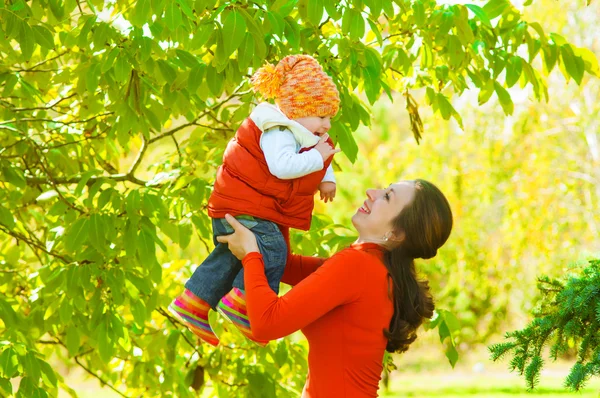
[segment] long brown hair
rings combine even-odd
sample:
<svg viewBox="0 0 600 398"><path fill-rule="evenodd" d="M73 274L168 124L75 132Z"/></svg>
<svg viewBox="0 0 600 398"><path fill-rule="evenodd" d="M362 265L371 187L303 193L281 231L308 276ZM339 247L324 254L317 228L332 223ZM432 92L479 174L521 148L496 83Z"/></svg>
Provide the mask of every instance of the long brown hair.
<svg viewBox="0 0 600 398"><path fill-rule="evenodd" d="M423 321L432 317L434 309L434 303L427 280L418 280L416 273L414 259L419 258L427 259L435 256L438 250L446 241L450 234L453 222L451 209L447 200L440 190L433 184L418 178L415 182L415 195L413 201L405 206L392 222L394 231L404 236L399 245L386 252L384 260L393 284L393 292L394 312L388 329L383 331L388 341L386 350L390 352L404 352L417 337L416 331Z"/></svg>

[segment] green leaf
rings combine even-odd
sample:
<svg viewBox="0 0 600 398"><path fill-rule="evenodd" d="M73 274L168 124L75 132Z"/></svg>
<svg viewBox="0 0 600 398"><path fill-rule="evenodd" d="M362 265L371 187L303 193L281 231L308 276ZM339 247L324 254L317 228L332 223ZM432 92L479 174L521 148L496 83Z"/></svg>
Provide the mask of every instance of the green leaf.
<svg viewBox="0 0 600 398"><path fill-rule="evenodd" d="M481 89L479 93L478 99L478 103L480 106L486 103L491 97L494 92L494 84L495 82L491 79L489 79Z"/></svg>
<svg viewBox="0 0 600 398"><path fill-rule="evenodd" d="M139 232L137 244L138 254L140 258L142 264L150 264L157 263L155 241L152 235L147 231L147 230L143 229Z"/></svg>
<svg viewBox="0 0 600 398"><path fill-rule="evenodd" d="M199 65L191 69L188 79L188 89L191 93L195 93L200 86L203 80L205 74L206 66L205 64L199 64Z"/></svg>
<svg viewBox="0 0 600 398"><path fill-rule="evenodd" d="M416 25L419 27L423 26L425 22L425 11L423 3L419 0L418 0L414 2L413 1L412 8L414 17Z"/></svg>
<svg viewBox="0 0 600 398"><path fill-rule="evenodd" d="M80 335L77 327L74 325L66 329L66 336L65 343L70 356L74 356L78 354L80 346Z"/></svg>
<svg viewBox="0 0 600 398"><path fill-rule="evenodd" d="M86 76L86 89L91 96L95 92L98 87L100 77L101 69L99 63L93 63L88 69Z"/></svg>
<svg viewBox="0 0 600 398"><path fill-rule="evenodd" d="M483 10L489 19L492 20L499 16L503 14L506 9L510 7L510 3L506 0L490 0L484 5Z"/></svg>
<svg viewBox="0 0 600 398"><path fill-rule="evenodd" d="M328 16L335 20L339 20L342 16L342 14L338 7L340 4L338 1L334 0L324 0L324 6ZM366 3L364 4L370 5L368 3L373 0L368 0L364 2ZM377 13L377 18L379 15L379 13ZM379 0L374 0L377 1L381 1Z"/></svg>
<svg viewBox="0 0 600 398"><path fill-rule="evenodd" d="M36 40L39 45L47 49L54 49L55 45L53 35L48 29L42 26L37 25L33 27L33 32Z"/></svg>
<svg viewBox="0 0 600 398"><path fill-rule="evenodd" d="M129 78L131 71L131 67L128 62L125 54L120 50L114 69L114 75L116 80L121 83L125 82Z"/></svg>
<svg viewBox="0 0 600 398"><path fill-rule="evenodd" d="M200 64L198 60L195 56L184 50L178 49L175 50L177 56L182 63L189 68L193 68L199 65Z"/></svg>
<svg viewBox="0 0 600 398"><path fill-rule="evenodd" d="M246 23L242 15L236 9L227 15L223 24L223 34L226 39L224 42L225 57L227 58L236 50L240 47L244 38L247 28Z"/></svg>
<svg viewBox="0 0 600 398"><path fill-rule="evenodd" d="M12 385L10 380L5 378L0 378L0 395L12 396L13 394L13 390Z"/></svg>
<svg viewBox="0 0 600 398"><path fill-rule="evenodd" d="M209 65L207 68L207 76L206 81L210 90L212 94L218 97L222 94L223 86L224 82L223 75L217 72L215 67Z"/></svg>
<svg viewBox="0 0 600 398"><path fill-rule="evenodd" d="M513 86L519 79L521 75L523 68L522 61L521 57L517 56L512 56L508 61L506 72L506 84L509 88Z"/></svg>
<svg viewBox="0 0 600 398"><path fill-rule="evenodd" d="M451 333L444 319L442 314L439 315L442 316L442 320L439 324L438 327L438 331L441 344L442 343L448 338L450 338L450 344L454 343L453 342Z"/></svg>
<svg viewBox="0 0 600 398"><path fill-rule="evenodd" d="M181 248L181 249L185 249L189 244L190 243L193 231L192 225L189 220L183 220L179 225L179 244Z"/></svg>
<svg viewBox="0 0 600 398"><path fill-rule="evenodd" d="M381 74L377 71L372 67L366 67L362 69L362 75L365 82L365 91L370 103L373 105L378 98L381 87L379 76Z"/></svg>
<svg viewBox="0 0 600 398"><path fill-rule="evenodd" d="M356 161L358 150L355 140L347 126L339 122L332 123L332 129L335 129L340 147L348 159L353 163Z"/></svg>
<svg viewBox="0 0 600 398"><path fill-rule="evenodd" d="M286 17L285 22L285 37L290 46L295 50L299 50L300 40L300 34L298 26L294 22L290 22Z"/></svg>
<svg viewBox="0 0 600 398"><path fill-rule="evenodd" d="M323 16L324 2L323 0L311 0L307 2L307 18L310 23L315 26L319 25Z"/></svg>
<svg viewBox="0 0 600 398"><path fill-rule="evenodd" d="M15 226L15 223L13 215L9 209L5 208L1 203L0 205L0 224L4 225L6 227L10 230L13 230Z"/></svg>
<svg viewBox="0 0 600 398"><path fill-rule="evenodd" d="M106 319L103 319L97 330L97 334L98 346L100 357L104 363L108 363L112 358L114 354L114 346L111 341L111 337L108 323Z"/></svg>
<svg viewBox="0 0 600 398"><path fill-rule="evenodd" d="M420 66L421 70L432 67L434 62L432 49L431 48L428 44L424 43L421 46L420 52L421 60L421 64Z"/></svg>
<svg viewBox="0 0 600 398"><path fill-rule="evenodd" d="M484 9L476 5L472 4L466 4L466 7L469 8L482 23L482 24L491 28L492 26L490 19L484 10Z"/></svg>
<svg viewBox="0 0 600 398"><path fill-rule="evenodd" d="M194 12L191 7L187 0L176 0L181 10L188 18L192 19L196 19L196 15L194 15Z"/></svg>
<svg viewBox="0 0 600 398"><path fill-rule="evenodd" d="M269 21L271 28L271 32L275 34L280 38L284 38L285 25L285 21L278 13L274 12L267 12L267 17ZM245 35L248 35L247 31ZM241 46L243 46L243 42L242 44Z"/></svg>
<svg viewBox="0 0 600 398"><path fill-rule="evenodd" d="M445 354L449 361L452 367L453 369L458 360L458 353L455 347L455 345L451 344L449 344L446 350Z"/></svg>
<svg viewBox="0 0 600 398"><path fill-rule="evenodd" d="M126 210L130 218L134 216L134 215L138 215L141 208L142 201L141 200L140 194L138 190L133 190L127 195L126 202Z"/></svg>
<svg viewBox="0 0 600 398"><path fill-rule="evenodd" d="M544 63L544 67L547 74L552 71L558 59L558 47L554 44L549 44L542 47Z"/></svg>
<svg viewBox="0 0 600 398"><path fill-rule="evenodd" d="M558 46L568 45L568 41L562 36L556 33L550 33L550 37L554 43Z"/></svg>
<svg viewBox="0 0 600 398"><path fill-rule="evenodd" d="M12 38L17 39L21 29L21 20L13 13L3 13L6 22L4 34L8 37Z"/></svg>
<svg viewBox="0 0 600 398"><path fill-rule="evenodd" d="M454 111L453 107L448 100L446 96L441 93L437 93L437 102L440 113L444 120L449 120Z"/></svg>
<svg viewBox="0 0 600 398"><path fill-rule="evenodd" d="M579 85L581 85L582 80L585 69L585 64L582 58L574 54L573 46L569 44L565 44L560 47L560 51L561 59L564 65L566 70L569 74L577 83Z"/></svg>
<svg viewBox="0 0 600 398"><path fill-rule="evenodd" d="M42 373L42 380L46 386L52 388L56 388L58 380L57 379L56 374L50 365L46 362L38 358L39 365Z"/></svg>
<svg viewBox="0 0 600 398"><path fill-rule="evenodd" d="M583 59L585 67L585 71L595 76L600 77L600 70L598 60L595 54L591 50L581 47L583 48L576 48L574 51L575 55L580 57Z"/></svg>
<svg viewBox="0 0 600 398"><path fill-rule="evenodd" d="M177 76L177 74L174 68L167 62L163 60L158 60L157 63L158 66L162 76L169 84L172 84L175 80Z"/></svg>
<svg viewBox="0 0 600 398"><path fill-rule="evenodd" d="M116 58L120 51L118 47L114 47L107 53L102 64L101 69L101 73L105 73L112 68L113 65Z"/></svg>
<svg viewBox="0 0 600 398"><path fill-rule="evenodd" d="M514 110L514 105L512 100L509 94L499 83L495 81L494 84L494 88L499 100L505 114L510 116Z"/></svg>
<svg viewBox="0 0 600 398"><path fill-rule="evenodd" d="M446 323L451 333L456 332L460 330L460 323L456 317L452 312L445 310L441 310L439 311L443 313L444 320Z"/></svg>
<svg viewBox="0 0 600 398"><path fill-rule="evenodd" d="M252 59L254 55L254 39L252 35L246 32L243 42L238 50L238 65L241 72L245 73L252 63Z"/></svg>
<svg viewBox="0 0 600 398"><path fill-rule="evenodd" d="M150 21L151 11L152 13L151 0L137 0L134 10L130 19L130 21L133 25L137 27L141 27L145 24Z"/></svg>
<svg viewBox="0 0 600 398"><path fill-rule="evenodd" d="M164 22L171 32L175 32L178 27L182 25L182 17L181 12L175 1L171 1L166 5L165 11Z"/></svg>
<svg viewBox="0 0 600 398"><path fill-rule="evenodd" d="M360 40L364 36L365 30L365 23L361 13L357 10L351 9L349 12L353 13L354 15L351 20L349 31L350 37L355 40Z"/></svg>
<svg viewBox="0 0 600 398"><path fill-rule="evenodd" d="M375 35L380 46L380 47L383 46L383 39L380 31L377 25L371 18L367 18L367 20L369 24L371 30Z"/></svg>
<svg viewBox="0 0 600 398"><path fill-rule="evenodd" d="M20 44L21 52L25 60L28 61L30 60L32 55L35 48L35 37L33 31L27 22L22 21L20 31L17 40Z"/></svg>
<svg viewBox="0 0 600 398"><path fill-rule="evenodd" d="M174 362L176 357L177 348L177 344L180 336L181 336L181 332L178 330L172 330L169 335L167 339L166 348L165 346L166 354L166 359L170 362Z"/></svg>
<svg viewBox="0 0 600 398"><path fill-rule="evenodd" d="M8 347L0 355L0 369L2 372L2 377L9 379L13 378L17 372L18 368L18 359L16 351L12 347Z"/></svg>
<svg viewBox="0 0 600 398"><path fill-rule="evenodd" d="M11 184L19 188L25 188L27 184L23 175L23 171L15 167L6 166L2 168L4 179Z"/></svg>
<svg viewBox="0 0 600 398"><path fill-rule="evenodd" d="M345 35L349 35L352 23L353 20L355 15L352 11L353 10L347 10L343 13L342 20L342 33Z"/></svg>
<svg viewBox="0 0 600 398"><path fill-rule="evenodd" d="M59 308L59 314L62 324L68 324L71 320L73 313L73 307L68 299L63 299L61 304Z"/></svg>
<svg viewBox="0 0 600 398"><path fill-rule="evenodd" d="M152 51L153 43L152 39L151 39L147 37L142 37L140 40L140 57L142 62L146 62L150 57Z"/></svg>
<svg viewBox="0 0 600 398"><path fill-rule="evenodd" d="M80 251L81 247L86 243L88 236L89 227L87 222L87 218L80 218L72 225L68 229L64 236L65 248L69 252Z"/></svg>
<svg viewBox="0 0 600 398"><path fill-rule="evenodd" d="M28 375L33 380L38 381L40 377L40 367L37 358L33 352L29 351L25 356L21 356L21 365L23 366L23 370L24 374Z"/></svg>
<svg viewBox="0 0 600 398"><path fill-rule="evenodd" d="M64 17L64 5L62 1L60 0L48 0L48 3L53 14L57 20L62 20Z"/></svg>
<svg viewBox="0 0 600 398"><path fill-rule="evenodd" d="M101 215L95 213L90 216L89 227L90 232L89 237L90 243L102 254L106 249L106 238L105 223Z"/></svg>
<svg viewBox="0 0 600 398"><path fill-rule="evenodd" d="M135 321L141 329L144 326L146 318L146 308L141 300L136 300L131 303L131 311L133 315Z"/></svg>
<svg viewBox="0 0 600 398"><path fill-rule="evenodd" d="M466 47L473 42L475 38L472 30L468 22L468 13L466 8L462 6L454 6L455 13L456 17L455 20L455 24L457 31L457 35L462 44Z"/></svg>
<svg viewBox="0 0 600 398"><path fill-rule="evenodd" d="M195 33L192 39L191 44L191 48L197 49L201 49L206 43L212 34L214 30L214 24L210 23L203 23L205 24L200 24Z"/></svg>

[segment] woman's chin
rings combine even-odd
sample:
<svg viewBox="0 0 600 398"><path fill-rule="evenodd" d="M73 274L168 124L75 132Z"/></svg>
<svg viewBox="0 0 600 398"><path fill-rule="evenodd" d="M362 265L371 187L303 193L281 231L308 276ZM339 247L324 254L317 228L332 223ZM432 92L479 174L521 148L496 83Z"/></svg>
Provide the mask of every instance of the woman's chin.
<svg viewBox="0 0 600 398"><path fill-rule="evenodd" d="M351 221L356 230L358 228L357 224L358 220L360 217L360 212L358 211L352 216Z"/></svg>

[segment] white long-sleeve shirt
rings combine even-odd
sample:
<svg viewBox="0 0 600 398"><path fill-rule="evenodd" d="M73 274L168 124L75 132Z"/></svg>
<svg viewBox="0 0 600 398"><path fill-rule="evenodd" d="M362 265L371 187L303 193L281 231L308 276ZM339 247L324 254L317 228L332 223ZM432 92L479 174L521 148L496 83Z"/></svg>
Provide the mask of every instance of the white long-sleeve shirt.
<svg viewBox="0 0 600 398"><path fill-rule="evenodd" d="M324 163L321 154L314 148L310 150L300 153L300 149L315 146L320 139L299 123L286 117L276 106L268 103L260 103L249 116L259 129L263 132L260 139L260 146L265 156L265 159L271 173L279 179L291 179L298 178L323 169ZM326 171L323 181L336 182L331 164Z"/></svg>
<svg viewBox="0 0 600 398"><path fill-rule="evenodd" d="M299 153L301 147L291 131L284 128L275 127L266 131L261 135L260 142L260 146L264 154L270 172L279 179L292 179L301 177L323 169L324 163L321 154L315 149ZM330 165L327 169L322 182L327 181L336 182L332 166Z"/></svg>

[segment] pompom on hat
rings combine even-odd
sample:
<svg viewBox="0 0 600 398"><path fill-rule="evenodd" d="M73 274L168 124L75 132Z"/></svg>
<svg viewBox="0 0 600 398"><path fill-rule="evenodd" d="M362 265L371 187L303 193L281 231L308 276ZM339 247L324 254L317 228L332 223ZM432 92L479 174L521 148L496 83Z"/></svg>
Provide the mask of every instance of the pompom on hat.
<svg viewBox="0 0 600 398"><path fill-rule="evenodd" d="M269 63L257 70L250 80L254 91L259 93L268 99L274 98L276 103L284 114L291 119L313 116L323 117L328 116L333 117L338 112L340 101L339 93L333 81L314 58L308 55L292 55L284 57L276 66Z"/></svg>

